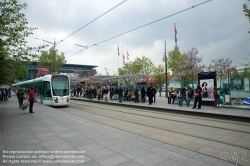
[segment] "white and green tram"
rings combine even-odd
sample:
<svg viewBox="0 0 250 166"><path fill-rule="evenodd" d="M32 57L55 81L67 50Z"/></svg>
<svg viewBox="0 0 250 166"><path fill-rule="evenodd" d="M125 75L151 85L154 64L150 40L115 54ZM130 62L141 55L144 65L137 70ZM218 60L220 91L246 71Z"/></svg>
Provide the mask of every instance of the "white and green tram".
<svg viewBox="0 0 250 166"><path fill-rule="evenodd" d="M65 106L69 105L70 101L70 81L67 75L45 75L44 77L40 77L35 79L29 80L22 82L17 83L12 85L13 90L15 89L16 93L19 88L22 88L25 93L26 97L28 97L29 90L33 87L35 90L35 96L36 100L42 104L52 106Z"/></svg>

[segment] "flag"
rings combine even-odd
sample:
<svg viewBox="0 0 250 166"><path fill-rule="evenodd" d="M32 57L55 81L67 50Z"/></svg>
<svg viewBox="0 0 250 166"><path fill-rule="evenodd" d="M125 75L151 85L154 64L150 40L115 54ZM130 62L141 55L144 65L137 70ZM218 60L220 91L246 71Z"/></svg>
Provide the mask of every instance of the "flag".
<svg viewBox="0 0 250 166"><path fill-rule="evenodd" d="M123 63L125 63L125 57L123 53Z"/></svg>
<svg viewBox="0 0 250 166"><path fill-rule="evenodd" d="M177 38L176 35L177 37L177 32L176 25L174 25L174 29L175 37L175 41L177 44Z"/></svg>
<svg viewBox="0 0 250 166"><path fill-rule="evenodd" d="M129 55L127 50L127 60L129 60Z"/></svg>
<svg viewBox="0 0 250 166"><path fill-rule="evenodd" d="M118 57L120 55L119 50L119 44L118 47Z"/></svg>

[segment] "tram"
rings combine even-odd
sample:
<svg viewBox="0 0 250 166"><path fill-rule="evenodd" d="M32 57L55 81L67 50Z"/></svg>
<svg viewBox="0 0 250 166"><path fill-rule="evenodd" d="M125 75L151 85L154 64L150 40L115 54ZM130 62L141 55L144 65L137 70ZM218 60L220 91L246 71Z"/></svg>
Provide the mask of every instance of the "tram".
<svg viewBox="0 0 250 166"><path fill-rule="evenodd" d="M35 90L35 94L36 100L42 104L50 106L65 106L69 105L70 101L70 81L67 75L45 75L45 76L30 80L29 80L22 82L17 83L12 85L13 90L15 89L16 93L20 87L21 89L22 87L27 99L30 88L33 87Z"/></svg>

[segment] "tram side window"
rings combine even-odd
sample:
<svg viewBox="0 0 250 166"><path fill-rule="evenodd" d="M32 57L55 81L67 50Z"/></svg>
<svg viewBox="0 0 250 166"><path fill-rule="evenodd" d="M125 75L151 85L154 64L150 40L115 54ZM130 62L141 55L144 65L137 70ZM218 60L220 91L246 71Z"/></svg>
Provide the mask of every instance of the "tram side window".
<svg viewBox="0 0 250 166"><path fill-rule="evenodd" d="M51 97L52 96L51 93L50 82L44 82L43 85L43 96L47 97Z"/></svg>

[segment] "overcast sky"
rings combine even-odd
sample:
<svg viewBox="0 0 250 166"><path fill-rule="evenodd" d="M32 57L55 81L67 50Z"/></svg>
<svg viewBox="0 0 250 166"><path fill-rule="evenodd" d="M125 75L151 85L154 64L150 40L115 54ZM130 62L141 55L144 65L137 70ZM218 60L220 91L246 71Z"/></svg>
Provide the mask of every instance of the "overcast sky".
<svg viewBox="0 0 250 166"><path fill-rule="evenodd" d="M71 64L92 65L96 65L98 73L106 74L105 68L107 68L109 74L117 73L118 62L119 57L119 68L123 65L122 56L118 57L117 47L119 46L121 55L123 50L127 62L127 50L129 54L129 60L133 60L137 57L145 56L150 58L156 64L162 64L162 57L164 53L164 40L167 44L166 48L167 52L173 50L175 45L174 36L174 23L176 23L178 43L181 53L194 47L198 48L199 56L203 55L203 63L208 66L212 59L225 58L230 58L235 66L243 66L239 64L247 61L244 59L250 52L250 35L248 31L250 27L250 23L242 11L242 7L244 3L250 4L247 0L214 0L205 4L184 12L165 19L153 24L108 41L80 52L83 48L75 45L76 44L87 46L95 44L140 26L196 5L205 1L201 0L129 0L94 22L65 40L56 46L59 52L64 52L66 57L67 63ZM28 20L30 26L39 28L28 39L29 45L34 46L49 44L33 38L44 39L53 43L54 39L58 42L71 34L86 24L124 0L20 0L28 4L28 8L24 11ZM72 55L77 52L79 53Z"/></svg>

